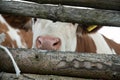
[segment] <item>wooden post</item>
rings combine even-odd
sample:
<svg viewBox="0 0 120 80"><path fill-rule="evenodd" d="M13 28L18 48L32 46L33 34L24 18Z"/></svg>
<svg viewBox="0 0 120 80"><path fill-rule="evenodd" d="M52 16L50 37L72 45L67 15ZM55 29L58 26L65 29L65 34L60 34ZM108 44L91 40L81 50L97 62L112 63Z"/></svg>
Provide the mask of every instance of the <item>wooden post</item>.
<svg viewBox="0 0 120 80"><path fill-rule="evenodd" d="M42 4L56 4L67 5L76 6L80 6L83 7L81 6L85 7L89 7L103 9L119 10L120 12L120 0L25 0L27 1L31 1L36 2Z"/></svg>
<svg viewBox="0 0 120 80"><path fill-rule="evenodd" d="M71 52L64 52L46 51L42 51L35 49L10 49L10 50L16 61L18 65L21 70L22 73L30 73L41 74L52 75L69 76L80 77L87 78L104 79L120 79L120 56L116 55L98 54L83 54ZM9 58L9 57L4 51L0 49L0 71L9 72L14 72L14 69L10 59Z"/></svg>
<svg viewBox="0 0 120 80"><path fill-rule="evenodd" d="M7 13L17 15L22 15L26 16L37 17L41 18L50 19L56 21L70 22L84 24L88 24L92 25L94 24L98 25L115 26L120 26L120 11L103 10L97 9L81 9L69 7L57 6L44 5L40 4L33 3L17 2L13 2L1 1L0 4L0 13Z"/></svg>
<svg viewBox="0 0 120 80"><path fill-rule="evenodd" d="M15 79L20 80L92 80L90 79L77 78L71 77L60 76L50 75L45 75L31 74L22 74L18 77L16 77L16 75L12 73L8 73L2 72L0 74L0 80L17 80Z"/></svg>

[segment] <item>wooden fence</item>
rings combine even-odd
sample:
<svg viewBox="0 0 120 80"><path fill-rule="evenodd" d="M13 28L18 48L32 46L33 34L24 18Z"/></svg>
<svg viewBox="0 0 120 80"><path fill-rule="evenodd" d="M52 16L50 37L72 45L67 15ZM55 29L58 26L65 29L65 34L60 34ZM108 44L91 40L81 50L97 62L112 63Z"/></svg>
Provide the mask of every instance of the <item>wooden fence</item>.
<svg viewBox="0 0 120 80"><path fill-rule="evenodd" d="M120 11L107 10L99 9L82 9L70 7L65 7L61 5L56 6L52 5L48 5L42 4L33 3L17 2L13 2L15 1L11 2L1 1L0 4L0 13L4 13L18 15L29 16L33 17L37 17L41 18L50 19L55 21L57 20L67 22L71 22L76 23L74 22L85 24L95 24L99 25L116 26L120 26Z"/></svg>
<svg viewBox="0 0 120 80"><path fill-rule="evenodd" d="M12 52L15 59L22 72L23 73L41 74L42 75L38 77L32 76L32 77L27 75L27 74L22 74L18 80L22 78L29 80L37 79L44 80L68 80L66 79L75 80L80 80L80 77L84 78L95 79L107 79L112 80L116 79L116 80L120 79L120 56L116 55L100 54L78 54L71 52L57 52L49 51L41 52L40 50L32 49L8 49ZM83 0L33 0L27 0L25 1L30 1L39 2L37 3L28 3L24 2L8 1L0 1L0 13L3 14L9 14L26 16L42 18L61 21L65 22L69 22L87 24L92 24L103 25L120 27L120 1L118 0L106 0L108 1L102 0ZM14 79L16 78L14 74L4 73L1 72L1 71L8 72L14 72L14 68L12 68L12 64L8 57L2 49L0 49L0 57L0 79L10 79L8 78ZM75 8L75 5L76 6L84 6L96 8L100 8L98 9L85 9ZM53 4L59 4L58 6L56 5L50 5L52 3ZM48 75L55 75L53 76L52 77ZM65 5L69 5L69 7L67 6L63 6ZM45 74L46 75L48 76L46 78ZM70 7L70 6L74 6L74 7ZM59 76L55 76L56 75L60 75ZM49 5L45 5L48 4L50 4ZM100 4L102 5L97 5Z"/></svg>

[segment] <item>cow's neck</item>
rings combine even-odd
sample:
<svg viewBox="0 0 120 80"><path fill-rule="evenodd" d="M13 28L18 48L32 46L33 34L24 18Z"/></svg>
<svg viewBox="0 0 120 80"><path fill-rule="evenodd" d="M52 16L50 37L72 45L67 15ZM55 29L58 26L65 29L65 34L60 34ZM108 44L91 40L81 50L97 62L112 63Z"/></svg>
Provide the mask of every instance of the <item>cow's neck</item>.
<svg viewBox="0 0 120 80"><path fill-rule="evenodd" d="M91 39L87 34L83 34L81 35L77 34L77 39L76 52L80 52L89 53L87 52L92 53L96 53L96 47L93 40L92 41L92 37Z"/></svg>
<svg viewBox="0 0 120 80"><path fill-rule="evenodd" d="M117 44L110 41L111 40L104 39L106 38L102 36L102 35L98 33L94 33L92 34L84 34L78 35L77 33L77 40L76 51L78 52L82 52L86 53L84 52L91 53L106 54L116 54L115 51L120 51L117 47L113 46L116 44L117 46L120 46L120 45Z"/></svg>

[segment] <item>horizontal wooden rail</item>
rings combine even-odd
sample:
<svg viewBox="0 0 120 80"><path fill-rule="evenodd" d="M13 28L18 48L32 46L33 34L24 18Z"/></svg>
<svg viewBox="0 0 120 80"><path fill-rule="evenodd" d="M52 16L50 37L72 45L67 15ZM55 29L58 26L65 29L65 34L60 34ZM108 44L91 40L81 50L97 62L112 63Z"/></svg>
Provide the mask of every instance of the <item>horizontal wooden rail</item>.
<svg viewBox="0 0 120 80"><path fill-rule="evenodd" d="M33 3L17 2L1 1L0 4L0 13L7 13L17 15L29 16L33 17L37 17L41 18L50 19L55 21L59 20L58 21L70 22L84 24L95 24L99 25L114 26L120 26L120 11L103 10L97 9L92 10L88 9L81 9L69 7L57 6L44 5L42 4Z"/></svg>
<svg viewBox="0 0 120 80"><path fill-rule="evenodd" d="M120 0L25 0L27 1L31 1L43 4L59 4L66 5L77 6L90 7L95 8L106 9L115 10L119 10L120 12Z"/></svg>
<svg viewBox="0 0 120 80"><path fill-rule="evenodd" d="M16 75L12 73L8 73L2 72L0 74L0 80L17 80L15 79L19 80L23 79L21 80L92 80L90 79L77 78L71 77L57 76L53 75L45 75L31 74L22 74L18 77L16 77Z"/></svg>
<svg viewBox="0 0 120 80"><path fill-rule="evenodd" d="M120 79L120 57L119 55L115 55L99 54L86 54L70 52L64 52L46 51L42 51L35 49L8 49L10 50L18 65L21 70L22 73L34 73L39 74L54 75L69 76L80 77L87 78L104 79L112 80L116 79L116 80ZM11 61L8 55L1 49L0 50L0 73L1 71L8 72L14 72L14 69Z"/></svg>

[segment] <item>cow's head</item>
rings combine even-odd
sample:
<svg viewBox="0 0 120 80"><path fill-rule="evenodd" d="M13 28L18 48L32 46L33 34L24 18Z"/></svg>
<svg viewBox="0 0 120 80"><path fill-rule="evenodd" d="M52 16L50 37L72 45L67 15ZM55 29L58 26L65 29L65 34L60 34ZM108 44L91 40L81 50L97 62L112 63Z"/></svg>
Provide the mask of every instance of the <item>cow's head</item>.
<svg viewBox="0 0 120 80"><path fill-rule="evenodd" d="M77 24L73 25L72 23L66 23L58 22L54 22L50 20L41 19L37 19L37 20L33 26L33 48L39 48L45 50L53 50L68 51L75 51L76 45L76 30L78 25Z"/></svg>
<svg viewBox="0 0 120 80"><path fill-rule="evenodd" d="M54 22L50 20L41 19L37 19L35 23L34 21L33 30L33 48L38 48L44 50L53 50L68 51L75 51L76 49L77 39L76 32L78 35L85 34L86 32L85 28L86 30L87 28L88 27L84 27L84 29L80 27L78 29L78 24L67 23L63 22L65 23L61 22Z"/></svg>

